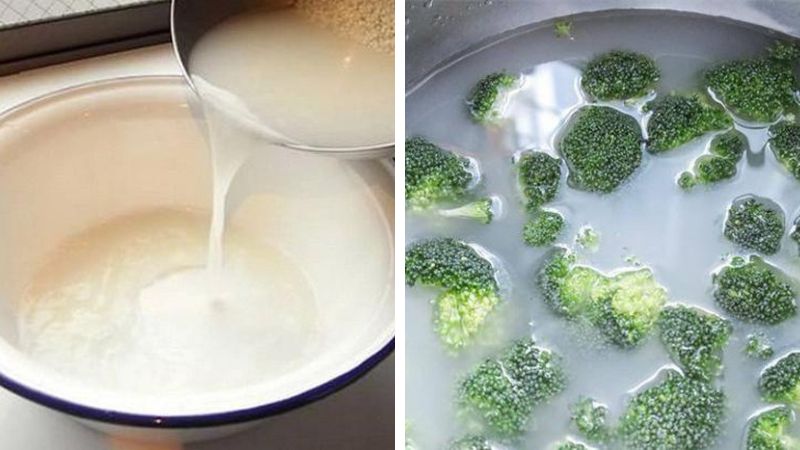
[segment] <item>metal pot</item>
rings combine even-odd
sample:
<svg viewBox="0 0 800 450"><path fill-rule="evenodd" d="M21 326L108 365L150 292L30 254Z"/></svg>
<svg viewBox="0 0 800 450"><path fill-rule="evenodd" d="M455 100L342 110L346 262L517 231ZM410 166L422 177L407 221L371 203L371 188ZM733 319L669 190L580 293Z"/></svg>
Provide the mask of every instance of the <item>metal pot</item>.
<svg viewBox="0 0 800 450"><path fill-rule="evenodd" d="M226 1L210 0L172 0L171 17L171 29L173 46L180 68L185 80L196 93L197 89L189 72L189 59L192 51L201 38L209 31L227 19L233 16L266 8L275 9L285 8L294 4L295 0L230 0ZM339 148L333 147L321 147L293 141L274 141L275 136L267 135L269 139L274 143L291 149L344 158L384 158L392 156L394 152L394 144L390 142Z"/></svg>
<svg viewBox="0 0 800 450"><path fill-rule="evenodd" d="M421 83L430 74L471 49L494 40L499 36L513 33L521 28L552 20L561 16L615 10L624 11L649 10L693 13L741 22L767 28L796 37L800 37L800 2L792 0L553 0L406 0L406 91Z"/></svg>

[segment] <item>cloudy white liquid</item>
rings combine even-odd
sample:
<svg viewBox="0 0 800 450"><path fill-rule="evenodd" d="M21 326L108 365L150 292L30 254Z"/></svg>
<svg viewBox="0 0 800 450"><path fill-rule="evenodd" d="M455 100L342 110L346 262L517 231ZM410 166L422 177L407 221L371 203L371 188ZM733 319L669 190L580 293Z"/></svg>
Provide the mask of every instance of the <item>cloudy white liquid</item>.
<svg viewBox="0 0 800 450"><path fill-rule="evenodd" d="M394 54L377 50L315 21L305 12L287 8L250 12L227 19L208 32L193 49L188 69L201 101L208 125L214 178L213 209L208 264L212 278L224 264L222 237L224 233L226 195L237 170L254 151L287 151L278 145L288 143L327 149L334 153L338 148L359 147L383 144L394 140Z"/></svg>
<svg viewBox="0 0 800 450"><path fill-rule="evenodd" d="M504 214L489 225L413 213L407 220L406 238L409 242L432 236L453 236L479 245L496 255L509 277L504 303L493 319L501 337L490 336L454 358L446 353L433 330L431 300L437 291L418 288L407 289L406 312L407 350L406 403L412 438L423 448L447 448L447 442L471 432L460 419L454 402L458 378L510 340L528 335L560 355L569 378L565 391L547 404L535 407L529 430L514 448L547 449L565 437L581 438L569 421L569 405L584 394L608 405L613 424L636 388L672 362L655 336L636 349L598 348L544 304L534 278L548 250L528 247L521 242L526 217L512 161L519 151L535 149L557 155L557 137L571 113L587 102L580 90L580 67L595 54L622 47L652 55L662 71L658 94L698 89L701 71L715 62L759 54L774 38L758 31L723 22L687 16L618 14L583 18L574 22L574 40L556 38L550 26L516 35L460 61L430 79L410 95L407 102L407 136L420 135L479 160L484 189L504 201ZM675 178L706 150L713 133L667 153L656 155L644 154L642 166L624 187L607 196L570 189L563 179L557 199L545 206L561 211L568 224L558 243L569 247L580 228L590 224L601 236L598 252L580 252L581 261L605 271L642 264L652 267L657 280L668 289L671 302L691 304L722 314L712 298L711 274L731 255L746 254L722 237L726 209L734 197L753 193L779 202L787 217L787 225L800 214L800 183L779 166L771 152L764 152L766 130L737 127L747 135L752 149L734 179L687 193L678 188ZM748 333L763 331L775 341L776 356L800 346L800 316L768 328L732 320L735 330L724 353L724 373L716 382L728 395L726 418L716 449L739 449L749 416L765 406L757 390L758 373L768 362L746 358L742 351ZM511 96L505 111L508 119L501 127L488 128L472 124L463 99L479 78L498 69L524 74L524 85ZM800 258L796 244L785 238L780 252L765 259L800 280ZM637 106L615 102L612 106L645 121Z"/></svg>
<svg viewBox="0 0 800 450"><path fill-rule="evenodd" d="M361 334L337 331L350 320L358 322L363 333L375 321L393 271L386 220L370 183L357 174L357 168L331 160L269 156L276 163L241 182L254 192L228 209L229 191L242 168L270 152L291 151L275 145L288 142L331 148L377 145L393 140L393 56L367 47L313 23L292 10L233 17L209 32L192 54L191 69L203 108L212 166L211 214L171 210L142 211L111 219L68 238L44 260L26 287L18 321L20 348L35 359L65 375L99 387L134 392L177 395L240 387L280 378L320 360L320 354L350 344ZM261 216L268 228L257 228L255 236L225 225L237 213ZM314 268L343 253L354 260L337 262L337 270ZM318 311L320 296L332 302L325 315ZM336 271L354 272L355 287ZM280 168L281 163L303 165L303 170ZM350 269L363 261L370 261L370 269ZM319 237L336 233L336 243ZM278 243L282 250L265 245L264 240Z"/></svg>
<svg viewBox="0 0 800 450"><path fill-rule="evenodd" d="M161 392L170 394L235 387L282 375L312 358L318 315L310 288L300 269L285 255L230 228L225 235L226 266L219 279L210 279L206 267L208 215L174 210L157 210L116 219L67 239L38 272L26 290L20 312L20 347L35 359L59 371L100 387L147 393Z"/></svg>
<svg viewBox="0 0 800 450"><path fill-rule="evenodd" d="M313 22L302 13L291 9L250 13L228 19L207 33L197 44L192 53L189 68L194 83L205 102L225 111L236 120L262 132L268 140L327 148L372 146L392 142L394 135L394 55L375 50Z"/></svg>

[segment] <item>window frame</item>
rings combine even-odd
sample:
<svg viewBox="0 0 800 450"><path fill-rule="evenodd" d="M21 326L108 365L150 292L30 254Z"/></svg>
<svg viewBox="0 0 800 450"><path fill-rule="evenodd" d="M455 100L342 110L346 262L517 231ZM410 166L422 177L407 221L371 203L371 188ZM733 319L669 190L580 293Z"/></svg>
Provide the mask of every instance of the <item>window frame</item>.
<svg viewBox="0 0 800 450"><path fill-rule="evenodd" d="M7 75L35 68L170 41L170 0L159 0L152 2L130 5L55 18L51 20L46 20L23 23L0 29L0 75Z"/></svg>

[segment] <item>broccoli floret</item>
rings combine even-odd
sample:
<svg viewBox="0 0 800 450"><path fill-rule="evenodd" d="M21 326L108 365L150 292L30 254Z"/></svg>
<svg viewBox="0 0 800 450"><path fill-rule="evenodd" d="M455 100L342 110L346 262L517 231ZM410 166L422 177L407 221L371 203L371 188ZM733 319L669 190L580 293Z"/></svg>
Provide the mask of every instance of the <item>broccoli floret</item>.
<svg viewBox="0 0 800 450"><path fill-rule="evenodd" d="M575 284L574 273L580 270L589 270L588 268L574 267L575 256L563 248L557 248L550 255L539 271L537 282L545 303L551 308L560 314L570 317L574 317L583 312L588 301L588 296L574 297L565 297L562 292L567 293L567 280L571 280L570 285ZM592 271L591 280L595 279ZM591 287L590 283L587 288Z"/></svg>
<svg viewBox="0 0 800 450"><path fill-rule="evenodd" d="M457 218L463 218L472 219L484 224L490 224L494 217L494 201L490 198L483 198L462 206L449 209L440 210L439 214L446 217Z"/></svg>
<svg viewBox="0 0 800 450"><path fill-rule="evenodd" d="M611 430L607 424L607 417L608 410L606 406L595 401L587 397L581 397L575 403L570 406L571 420L587 440L594 442L605 442L611 437Z"/></svg>
<svg viewBox="0 0 800 450"><path fill-rule="evenodd" d="M682 305L665 307L659 319L659 325L661 341L672 357L683 369L688 376L708 381L719 373L722 363L722 352L727 343L732 331L732 326L727 320L716 315L699 309Z"/></svg>
<svg viewBox="0 0 800 450"><path fill-rule="evenodd" d="M568 439L556 444L555 450L591 450L585 444Z"/></svg>
<svg viewBox="0 0 800 450"><path fill-rule="evenodd" d="M638 53L627 51L612 51L595 57L587 65L582 75L581 82L584 91L592 97L599 100L623 100L643 96L654 87L660 76L660 72L653 59Z"/></svg>
<svg viewBox="0 0 800 450"><path fill-rule="evenodd" d="M746 249L758 251L765 254L774 254L779 250L785 230L784 223L785 219L784 214L779 207L771 205L759 199L752 197L734 201L728 210L727 217L724 228L724 234L726 238Z"/></svg>
<svg viewBox="0 0 800 450"><path fill-rule="evenodd" d="M561 174L561 164L559 159L550 156L542 152L525 152L521 157L518 163L518 178L521 189L526 201L526 208L530 211L534 211L544 204L554 199L558 191Z"/></svg>
<svg viewBox="0 0 800 450"><path fill-rule="evenodd" d="M557 38L566 38L573 39L572 32L573 25L571 21L567 20L559 20L554 23L554 33Z"/></svg>
<svg viewBox="0 0 800 450"><path fill-rule="evenodd" d="M535 247L547 246L555 242L562 231L564 226L564 219L562 215L556 212L547 210L542 210L526 223L523 230L523 240L527 245Z"/></svg>
<svg viewBox="0 0 800 450"><path fill-rule="evenodd" d="M792 352L781 358L776 362L768 367L763 371L759 380L759 388L763 397L767 401L784 403L796 407L800 407L800 352Z"/></svg>
<svg viewBox="0 0 800 450"><path fill-rule="evenodd" d="M717 156L736 162L740 161L745 152L749 150L749 144L745 135L737 130L733 129L715 136L710 145L710 154Z"/></svg>
<svg viewBox="0 0 800 450"><path fill-rule="evenodd" d="M580 247L589 251L594 252L599 249L600 238L600 234L596 231L590 226L584 226L577 233L575 238L575 242L576 246Z"/></svg>
<svg viewBox="0 0 800 450"><path fill-rule="evenodd" d="M568 179L573 186L583 190L606 193L615 190L632 175L642 162L642 135L640 126L634 118L612 108L599 106L587 106L579 110L571 120L566 134L560 143L560 151L568 163L569 171Z"/></svg>
<svg viewBox="0 0 800 450"><path fill-rule="evenodd" d="M595 320L598 326L609 339L613 343L621 347L631 347L636 345L646 337L655 325L661 310L667 299L666 290L656 282L652 272L648 267L636 270L628 270L620 273L609 279L608 286L595 293L598 299L596 303L600 308L600 314Z"/></svg>
<svg viewBox="0 0 800 450"><path fill-rule="evenodd" d="M497 122L501 118L502 108L510 91L516 88L519 84L519 78L503 72L497 72L488 75L481 79L473 89L468 97L467 102L471 116L475 122L483 124L489 124Z"/></svg>
<svg viewBox="0 0 800 450"><path fill-rule="evenodd" d="M745 119L760 122L772 122L786 110L796 107L794 96L798 84L791 65L797 60L797 49L791 50L783 43L771 49L771 56L725 62L714 67L705 73L705 81L708 88L729 108L736 114Z"/></svg>
<svg viewBox="0 0 800 450"><path fill-rule="evenodd" d="M443 149L421 137L415 137L406 140L406 153L405 157L406 173L406 202L414 208L427 208L439 202L456 200L464 196L473 181L474 176L470 169L470 161L466 158L449 151Z"/></svg>
<svg viewBox="0 0 800 450"><path fill-rule="evenodd" d="M790 43L782 41L776 41L768 50L768 56L771 60L791 64L799 60L800 60L800 46L794 43Z"/></svg>
<svg viewBox="0 0 800 450"><path fill-rule="evenodd" d="M534 406L551 398L564 389L566 380L556 356L548 350L536 346L530 338L516 341L496 359L487 359L461 381L458 393L459 402L464 412L476 414L499 436L514 436L522 433L525 429Z"/></svg>
<svg viewBox="0 0 800 450"><path fill-rule="evenodd" d="M467 436L452 442L448 448L450 450L495 450L496 448L490 440L484 436L472 435L471 436Z"/></svg>
<svg viewBox="0 0 800 450"><path fill-rule="evenodd" d="M646 268L624 271L609 277L592 268L574 264L574 257L563 249L558 249L548 260L539 272L538 284L545 301L552 309L568 318L583 318L593 325L611 342L621 347L635 346L646 337L654 326L667 299L666 290L656 282L650 269Z"/></svg>
<svg viewBox="0 0 800 450"><path fill-rule="evenodd" d="M776 158L780 163L791 175L800 181L800 125L786 121L782 121L770 127L770 137L769 141L770 147Z"/></svg>
<svg viewBox="0 0 800 450"><path fill-rule="evenodd" d="M669 369L665 379L658 384L644 390L633 397L620 420L618 433L627 448L638 449L704 449L713 445L719 433L724 416L725 395L708 383L683 376Z"/></svg>
<svg viewBox="0 0 800 450"><path fill-rule="evenodd" d="M695 161L693 171L685 171L679 177L677 183L683 190L688 190L698 185L710 184L729 179L736 175L737 171L736 163L731 162L730 160L712 155L702 155Z"/></svg>
<svg viewBox="0 0 800 450"><path fill-rule="evenodd" d="M749 262L745 262L743 258L736 258L713 277L715 288L713 295L717 303L727 312L740 320L764 324L776 324L796 315L796 295L790 285L782 280L778 270L765 262L757 256L751 256Z"/></svg>
<svg viewBox="0 0 800 450"><path fill-rule="evenodd" d="M704 185L719 182L734 177L737 172L737 165L749 147L747 139L741 132L733 129L715 136L710 145L710 154L701 155L695 162L692 170L683 172L678 179L678 185L682 188L687 190L697 185Z"/></svg>
<svg viewBox="0 0 800 450"><path fill-rule="evenodd" d="M480 329L500 300L498 284L495 278L495 270L491 263L470 246L460 241L450 238L436 238L415 243L406 251L406 282L410 286L417 284L436 287L444 290L434 301L435 310L434 319L435 329L450 350L456 351L465 346Z"/></svg>
<svg viewBox="0 0 800 450"><path fill-rule="evenodd" d="M800 245L800 217L797 218L795 222L795 226L793 231L791 232L790 237L793 240L799 245Z"/></svg>
<svg viewBox="0 0 800 450"><path fill-rule="evenodd" d="M800 442L794 437L790 435L788 429L794 420L794 416L791 410L784 406L778 406L763 412L759 414L750 421L747 432L746 445L746 450L795 450L800 449Z"/></svg>
<svg viewBox="0 0 800 450"><path fill-rule="evenodd" d="M439 287L445 289L497 291L497 285L494 275L494 269L491 263L470 246L460 241L450 238L435 238L416 243L409 248L406 254L406 281L411 287L417 283L424 285Z"/></svg>
<svg viewBox="0 0 800 450"><path fill-rule="evenodd" d="M671 94L651 101L645 105L644 110L652 112L647 124L648 142L647 149L652 153L664 152L678 147L711 131L729 128L733 125L732 120L722 108L710 105L705 99L698 95L681 95Z"/></svg>
<svg viewBox="0 0 800 450"><path fill-rule="evenodd" d="M746 344L744 350L746 355L751 358L758 359L769 359L774 355L774 351L770 338L763 333L755 333L747 336Z"/></svg>

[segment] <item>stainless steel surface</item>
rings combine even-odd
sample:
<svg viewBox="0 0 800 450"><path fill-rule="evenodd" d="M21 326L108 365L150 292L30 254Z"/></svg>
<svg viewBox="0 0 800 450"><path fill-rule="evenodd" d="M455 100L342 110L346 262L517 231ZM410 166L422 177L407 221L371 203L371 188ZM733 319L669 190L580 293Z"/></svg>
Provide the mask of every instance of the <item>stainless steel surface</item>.
<svg viewBox="0 0 800 450"><path fill-rule="evenodd" d="M180 64L182 74L193 90L196 90L188 71L189 58L192 50L202 36L216 25L228 18L237 14L244 13L254 8L272 7L277 8L289 6L295 2L292 0L172 0L171 21L171 28L173 47ZM331 151L321 148L309 146L285 143L280 143L293 149L346 158L383 158L391 156L395 150L392 142L375 146L356 147Z"/></svg>
<svg viewBox="0 0 800 450"><path fill-rule="evenodd" d="M566 15L615 10L658 10L693 13L729 19L765 27L800 38L800 1L796 0L561 0L406 0L406 90L412 89L432 73L465 52L504 34L513 34L515 30Z"/></svg>

